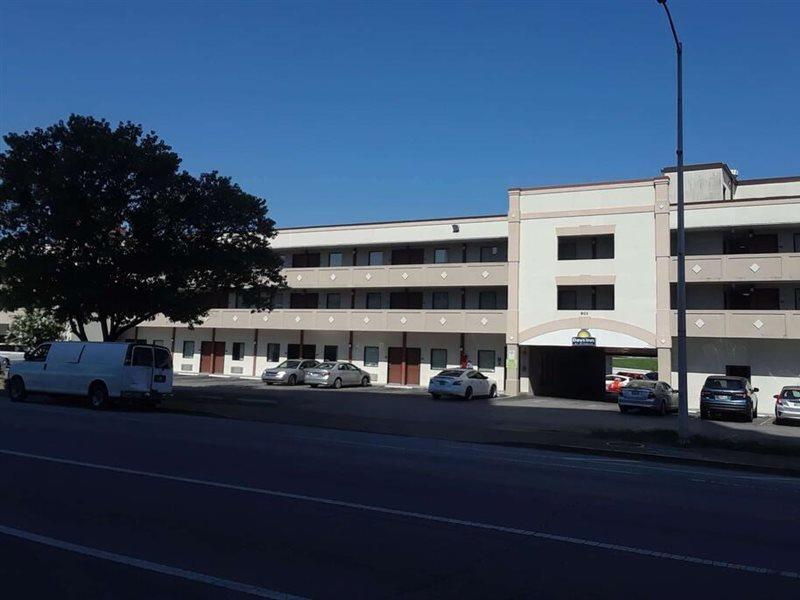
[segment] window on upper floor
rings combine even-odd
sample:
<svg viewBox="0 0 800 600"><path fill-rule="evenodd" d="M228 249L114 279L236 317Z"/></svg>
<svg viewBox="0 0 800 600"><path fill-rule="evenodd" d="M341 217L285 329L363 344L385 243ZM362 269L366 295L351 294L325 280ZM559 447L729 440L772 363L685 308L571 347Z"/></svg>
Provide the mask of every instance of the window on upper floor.
<svg viewBox="0 0 800 600"><path fill-rule="evenodd" d="M449 309L449 292L443 291L445 292L432 292L432 305L433 309L440 310L444 310Z"/></svg>
<svg viewBox="0 0 800 600"><path fill-rule="evenodd" d="M398 265L407 264L424 264L424 248L406 248L404 249L392 249L392 264Z"/></svg>
<svg viewBox="0 0 800 600"><path fill-rule="evenodd" d="M557 286L557 306L558 310L614 310L614 285L585 285L583 286Z"/></svg>
<svg viewBox="0 0 800 600"><path fill-rule="evenodd" d="M489 291L481 291L479 294L479 309L484 310L497 310L497 292L492 290Z"/></svg>
<svg viewBox="0 0 800 600"><path fill-rule="evenodd" d="M482 246L480 249L480 262L496 262L500 260L500 254L498 246L494 245L495 246Z"/></svg>
<svg viewBox="0 0 800 600"><path fill-rule="evenodd" d="M726 232L724 236L723 247L724 254L743 254L766 253L775 253L779 252L779 238L778 233L772 232L765 232L761 233L750 230L736 230L731 232Z"/></svg>
<svg viewBox="0 0 800 600"><path fill-rule="evenodd" d="M328 253L328 267L341 267L343 263L343 257L342 252L337 251Z"/></svg>
<svg viewBox="0 0 800 600"><path fill-rule="evenodd" d="M318 252L311 253L307 252L303 253L296 253L292 255L292 267L295 268L320 267L320 253Z"/></svg>
<svg viewBox="0 0 800 600"><path fill-rule="evenodd" d="M418 291L413 292L409 291L409 292L404 291L402 292L390 292L390 309L422 309L423 305L423 293Z"/></svg>
<svg viewBox="0 0 800 600"><path fill-rule="evenodd" d="M440 264L448 262L448 250L445 248L438 248L434 250L434 263Z"/></svg>
<svg viewBox="0 0 800 600"><path fill-rule="evenodd" d="M341 309L341 293L327 293L326 298L326 309Z"/></svg>
<svg viewBox="0 0 800 600"><path fill-rule="evenodd" d="M614 258L614 234L605 234L607 235L585 236L558 236L558 260L578 260L609 259Z"/></svg>
<svg viewBox="0 0 800 600"><path fill-rule="evenodd" d="M295 309L316 309L319 305L319 293L311 293L295 292L290 294L290 308Z"/></svg>
<svg viewBox="0 0 800 600"><path fill-rule="evenodd" d="M378 266L384 264L383 259L383 251L370 251L368 255L368 264L372 266Z"/></svg>
<svg viewBox="0 0 800 600"><path fill-rule="evenodd" d="M368 292L366 295L366 308L373 310L378 310L382 308L382 294L379 292Z"/></svg>
<svg viewBox="0 0 800 600"><path fill-rule="evenodd" d="M793 244L794 252L800 252L800 233L794 233L793 236Z"/></svg>

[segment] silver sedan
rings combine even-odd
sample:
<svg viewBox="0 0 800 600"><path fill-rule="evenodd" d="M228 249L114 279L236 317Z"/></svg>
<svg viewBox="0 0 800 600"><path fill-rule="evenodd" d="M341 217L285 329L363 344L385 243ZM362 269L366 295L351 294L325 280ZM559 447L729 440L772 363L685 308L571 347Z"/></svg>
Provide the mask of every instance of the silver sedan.
<svg viewBox="0 0 800 600"><path fill-rule="evenodd" d="M279 384L292 385L305 382L306 370L316 367L319 363L314 360L300 360L290 359L283 362L273 368L266 369L262 374L262 381L268 385L275 383Z"/></svg>
<svg viewBox="0 0 800 600"><path fill-rule="evenodd" d="M665 382L646 379L634 379L619 390L618 403L620 411L626 413L633 409L644 409L654 411L661 415L678 410L678 398L677 391L672 389L670 385Z"/></svg>
<svg viewBox="0 0 800 600"><path fill-rule="evenodd" d="M325 362L307 371L305 381L312 387L328 387L339 388L350 385L355 386L359 385L367 387L370 383L370 374L348 362Z"/></svg>

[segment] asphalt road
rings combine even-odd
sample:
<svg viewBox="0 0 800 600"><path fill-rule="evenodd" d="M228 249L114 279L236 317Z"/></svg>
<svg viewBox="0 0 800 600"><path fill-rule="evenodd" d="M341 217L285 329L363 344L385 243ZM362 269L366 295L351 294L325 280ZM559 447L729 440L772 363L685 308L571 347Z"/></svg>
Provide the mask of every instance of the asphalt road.
<svg viewBox="0 0 800 600"><path fill-rule="evenodd" d="M800 595L800 479L508 448L142 411L95 412L69 405L15 404L0 399L0 579L5 598L244 598L250 595L275 598L428 598L615 597L792 598Z"/></svg>

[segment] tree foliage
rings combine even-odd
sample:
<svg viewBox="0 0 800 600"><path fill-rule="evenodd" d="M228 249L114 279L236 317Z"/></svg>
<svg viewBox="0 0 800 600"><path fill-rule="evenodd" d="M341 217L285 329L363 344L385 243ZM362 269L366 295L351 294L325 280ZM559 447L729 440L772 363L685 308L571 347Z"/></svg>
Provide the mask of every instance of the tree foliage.
<svg viewBox="0 0 800 600"><path fill-rule="evenodd" d="M66 324L54 317L52 313L41 309L35 309L22 312L14 316L11 321L7 338L7 342L21 347L26 351L34 350L41 342L60 340L64 339L66 331Z"/></svg>
<svg viewBox="0 0 800 600"><path fill-rule="evenodd" d="M105 340L115 340L126 330L161 313L174 321L197 325L207 313L209 307L233 290L243 294L246 303L256 309L270 309L275 289L283 285L280 260L268 244L276 233L264 200L244 192L231 179L212 172L195 177L180 169L180 157L153 132L144 133L141 126L127 122L113 127L106 121L73 114L66 122L61 121L45 129L3 136L8 148L0 156L0 309L13 310L20 308L44 309L67 323L76 336L86 340L85 325L98 321Z"/></svg>

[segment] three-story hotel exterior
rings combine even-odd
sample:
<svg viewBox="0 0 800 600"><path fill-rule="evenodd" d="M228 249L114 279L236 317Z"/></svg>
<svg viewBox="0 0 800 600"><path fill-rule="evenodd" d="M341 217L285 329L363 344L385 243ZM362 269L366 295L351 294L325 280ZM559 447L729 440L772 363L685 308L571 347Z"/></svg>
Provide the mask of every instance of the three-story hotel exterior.
<svg viewBox="0 0 800 600"><path fill-rule="evenodd" d="M675 169L664 169L660 176L626 181L510 189L507 214L500 215L281 229L272 246L284 256L287 290L279 294L273 312L254 312L240 305L236 294L192 330L162 318L142 324L130 336L173 346L176 371L254 375L288 357L349 360L370 372L375 383L426 384L429 376L442 368L470 364L490 374L507 394L526 393L588 397L601 395L609 357L616 354L656 356L660 379L674 382L675 290ZM744 181L722 163L687 166L685 176L687 260L687 321L690 406L697 406L700 387L708 373L745 374L767 399L784 385L800 383L800 176ZM772 403L762 401L761 412L769 412Z"/></svg>

